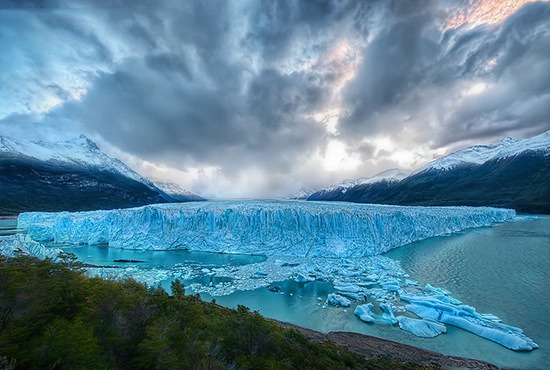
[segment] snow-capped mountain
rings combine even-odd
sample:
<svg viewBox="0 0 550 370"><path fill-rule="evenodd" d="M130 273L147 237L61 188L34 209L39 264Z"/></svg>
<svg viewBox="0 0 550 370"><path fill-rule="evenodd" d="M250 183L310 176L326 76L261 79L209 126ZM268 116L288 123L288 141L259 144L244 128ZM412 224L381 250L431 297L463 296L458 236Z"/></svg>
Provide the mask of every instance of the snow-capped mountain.
<svg viewBox="0 0 550 370"><path fill-rule="evenodd" d="M36 210L52 211L63 210L86 210L120 208L155 203L180 201L184 199L174 199L158 188L150 181L132 170L122 162L103 153L93 141L82 135L76 139L57 142L50 142L34 140L20 140L0 135L0 191L2 195L0 202L0 213L17 213L21 211Z"/></svg>
<svg viewBox="0 0 550 370"><path fill-rule="evenodd" d="M308 200L342 200L338 199L345 194L349 190L361 186L364 188L373 188L377 189L385 187L392 183L398 182L408 176L408 173L399 169L391 169L379 173L371 177L349 180L345 180L337 184L325 188L311 194L308 198Z"/></svg>
<svg viewBox="0 0 550 370"><path fill-rule="evenodd" d="M172 198L177 201L187 201L191 200L200 201L205 199L185 189L179 185L173 182L166 180L152 179L153 184L158 188L167 194Z"/></svg>
<svg viewBox="0 0 550 370"><path fill-rule="evenodd" d="M16 140L12 138L4 136L0 136L0 156L4 157L21 158L26 158L42 162L47 162L53 165L89 168L100 168L104 171L109 171L120 174L136 181L141 182L149 186L154 186L150 181L132 170L122 162L120 160L110 157L101 151L95 143L84 135L80 135L77 139L57 142L31 141Z"/></svg>
<svg viewBox="0 0 550 370"><path fill-rule="evenodd" d="M372 184L384 181L391 182L398 182L407 177L409 173L399 169L391 169L379 173L371 177L366 178L352 179L348 179L336 184L323 189L320 191L325 191L327 192L340 190L343 194L348 189L359 185Z"/></svg>
<svg viewBox="0 0 550 370"><path fill-rule="evenodd" d="M310 188L309 188L303 187L305 188L302 188L297 192L288 196L286 199L293 200L305 200L312 194L316 192L316 191Z"/></svg>
<svg viewBox="0 0 550 370"><path fill-rule="evenodd" d="M385 204L412 205L450 205L495 206L513 208L519 211L550 213L550 130L535 137L519 140L506 138L492 145L469 147L433 161L399 181L389 183L359 184L345 189L345 191L318 192L309 197L308 200L327 200Z"/></svg>
<svg viewBox="0 0 550 370"><path fill-rule="evenodd" d="M450 154L446 156L433 161L415 172L418 173L429 170L447 170L464 165L480 165L491 160L496 160L503 159L515 156L527 151L538 152L542 154L550 155L550 130L537 136L518 140L507 137L492 145L487 145L473 146Z"/></svg>

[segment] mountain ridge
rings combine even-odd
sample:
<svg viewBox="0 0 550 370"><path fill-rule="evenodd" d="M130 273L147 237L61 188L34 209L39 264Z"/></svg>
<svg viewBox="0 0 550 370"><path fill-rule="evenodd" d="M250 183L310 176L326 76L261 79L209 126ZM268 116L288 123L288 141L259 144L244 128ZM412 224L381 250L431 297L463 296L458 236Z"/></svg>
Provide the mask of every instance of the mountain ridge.
<svg viewBox="0 0 550 370"><path fill-rule="evenodd" d="M18 140L5 136L0 136L0 192L4 195L0 199L0 214L10 215L25 211L79 211L103 209L123 208L148 204L200 200L194 197L175 199L160 189L152 182L131 169L118 159L109 156L100 150L96 144L84 135L80 135L77 139L54 142L31 140Z"/></svg>
<svg viewBox="0 0 550 370"><path fill-rule="evenodd" d="M312 194L307 200L345 201L363 203L434 206L492 206L513 208L520 212L535 213L550 213L550 130L528 139L517 140L506 138L492 145L470 147L435 160L399 181L386 184L360 184L347 189L344 193L336 191L323 193L319 192Z"/></svg>

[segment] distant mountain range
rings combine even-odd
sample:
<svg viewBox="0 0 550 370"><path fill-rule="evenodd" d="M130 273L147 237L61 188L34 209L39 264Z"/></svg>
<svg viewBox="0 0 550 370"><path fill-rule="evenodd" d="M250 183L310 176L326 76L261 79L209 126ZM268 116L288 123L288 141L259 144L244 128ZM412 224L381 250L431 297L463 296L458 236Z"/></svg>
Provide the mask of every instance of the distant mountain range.
<svg viewBox="0 0 550 370"><path fill-rule="evenodd" d="M384 190L392 183L398 182L407 177L408 173L402 170L396 169L390 169L368 178L362 178L350 180L351 179L345 180L339 183L320 190L311 194L308 198L308 200L345 200L345 195L348 190L361 186L365 189L369 189L372 192L379 192Z"/></svg>
<svg viewBox="0 0 550 370"><path fill-rule="evenodd" d="M176 202L199 201L204 201L205 199L183 188L179 185L173 182L165 180L157 179L153 179L154 185L172 198Z"/></svg>
<svg viewBox="0 0 550 370"><path fill-rule="evenodd" d="M402 174L396 170L390 170L400 175L393 177L382 173L372 178L345 182L316 192L309 196L308 200L348 201L352 202L406 205L449 205L492 206L513 208L521 212L535 212L550 213L550 130L540 135L531 138L520 140L505 138L493 145L481 146L473 146L433 161L427 165L407 176L400 178Z"/></svg>
<svg viewBox="0 0 550 370"><path fill-rule="evenodd" d="M169 193L157 187L154 183L135 172L119 160L108 156L99 149L95 143L82 134L78 139L58 142L30 141L17 140L0 135L0 214L15 214L25 211L75 211L122 208L157 203L190 201L203 199L191 193Z"/></svg>
<svg viewBox="0 0 550 370"><path fill-rule="evenodd" d="M290 195L286 197L286 199L291 200L304 200L308 199L309 196L316 192L316 190L309 188L304 188L306 187L302 188L297 192Z"/></svg>

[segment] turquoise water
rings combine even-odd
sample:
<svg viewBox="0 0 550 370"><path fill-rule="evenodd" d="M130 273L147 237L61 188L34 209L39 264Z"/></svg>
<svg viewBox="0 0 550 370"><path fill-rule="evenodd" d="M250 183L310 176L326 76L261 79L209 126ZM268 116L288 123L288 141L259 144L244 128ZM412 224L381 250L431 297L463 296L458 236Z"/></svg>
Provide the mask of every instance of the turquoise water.
<svg viewBox="0 0 550 370"><path fill-rule="evenodd" d="M96 265L105 266L112 266L123 267L128 265L128 263L122 262L113 262L116 260L131 260L140 261L137 266L145 268L168 268L177 264L198 264L208 266L223 266L240 265L265 261L266 257L260 256L199 252L195 252L184 250L162 251L153 251L125 250L110 248L107 246L92 246L85 245L76 247L66 246L61 246L65 251L73 253L77 256L79 261ZM136 263L129 263L135 266Z"/></svg>
<svg viewBox="0 0 550 370"><path fill-rule="evenodd" d="M432 339L419 338L394 326L378 324L365 324L353 315L353 308L322 307L327 295L333 291L331 283L317 282L303 284L290 281L279 283L283 291L274 293L264 288L248 291L240 291L227 296L211 297L207 294L201 294L204 300L215 298L218 303L230 307L242 304L269 317L322 331L354 331L426 348L446 354L482 359L507 368L536 369L550 369L550 315L547 307L550 302L550 216L543 216L535 220L501 224L493 227L474 229L448 236L434 238L399 248L390 252L385 256L401 261L404 269L413 279L449 290L453 296L474 307L480 312L494 314L502 318L504 323L522 328L529 337L539 344L540 348L531 352L515 352L462 330L448 326L448 333ZM178 251L160 252L123 251L99 246L67 248L83 261L100 265L125 265L112 262L117 259L133 259L145 262L137 264L143 268L181 265L203 265L208 267L245 264L263 261L263 257ZM0 230L4 221L0 221Z"/></svg>
<svg viewBox="0 0 550 370"><path fill-rule="evenodd" d="M515 352L465 331L448 326L448 333L432 339L419 338L396 327L366 324L353 316L353 310L331 307L323 308L322 302L332 290L329 283L316 283L300 284L290 281L281 284L283 294L270 292L266 289L259 289L252 292L237 292L228 296L215 298L218 303L231 307L243 304L269 317L323 331L354 331L425 348L446 354L482 359L507 368L534 369L550 369L550 315L548 309L550 298L550 217L544 216L537 220L501 224L493 227L470 230L449 236L433 238L396 249L385 255L401 261L404 269L416 280L450 290L453 296L474 307L480 312L494 314L502 318L504 323L522 328L529 337L539 344L540 348L531 352ZM203 299L212 299L205 294Z"/></svg>
<svg viewBox="0 0 550 370"><path fill-rule="evenodd" d="M17 224L17 220L15 219L0 219L0 236L12 235L16 232Z"/></svg>

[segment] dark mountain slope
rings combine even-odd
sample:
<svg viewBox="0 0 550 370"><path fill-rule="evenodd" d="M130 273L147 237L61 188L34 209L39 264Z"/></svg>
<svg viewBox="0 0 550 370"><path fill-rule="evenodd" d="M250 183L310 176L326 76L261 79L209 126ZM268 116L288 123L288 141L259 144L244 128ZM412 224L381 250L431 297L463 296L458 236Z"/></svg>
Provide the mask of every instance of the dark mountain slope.
<svg viewBox="0 0 550 370"><path fill-rule="evenodd" d="M412 175L399 182L376 186L362 185L349 189L341 196L330 199L316 199L313 194L308 200L336 200L367 203L432 206L437 205L490 206L513 208L520 212L533 212L550 213L550 156L534 151L526 151L519 155L505 158L500 158L488 161L480 165L467 164L443 170L431 169Z"/></svg>
<svg viewBox="0 0 550 370"><path fill-rule="evenodd" d="M0 215L11 215L26 211L81 211L132 207L155 203L178 202L200 200L205 200L189 192L173 197L160 189L154 184L134 171L117 159L108 156L99 149L96 144L84 135L72 140L53 142L18 140L0 135Z"/></svg>
<svg viewBox="0 0 550 370"><path fill-rule="evenodd" d="M101 171L100 169L86 170L79 168L57 167L38 162L26 161L15 159L0 159L0 214L15 214L25 211L77 211L121 208L167 202L163 196L142 183L109 171Z"/></svg>

